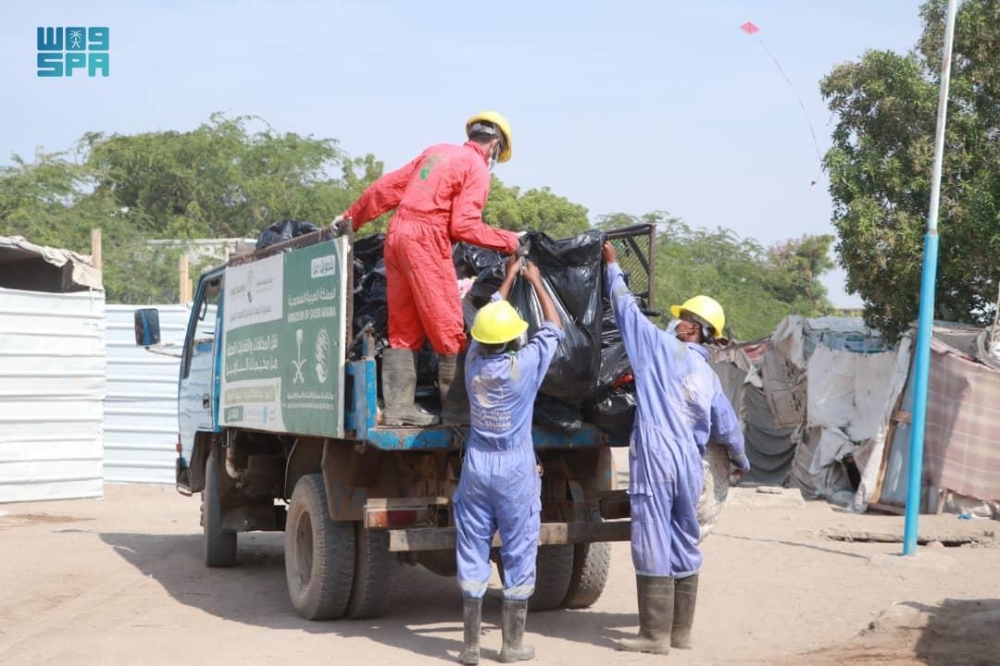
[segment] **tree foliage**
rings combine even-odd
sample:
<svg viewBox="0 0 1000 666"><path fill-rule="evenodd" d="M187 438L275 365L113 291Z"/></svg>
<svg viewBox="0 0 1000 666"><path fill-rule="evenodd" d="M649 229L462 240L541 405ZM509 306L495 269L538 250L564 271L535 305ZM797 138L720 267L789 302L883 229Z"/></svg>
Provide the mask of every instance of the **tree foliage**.
<svg viewBox="0 0 1000 666"><path fill-rule="evenodd" d="M665 322L669 317L669 307L698 294L710 295L724 306L730 336L739 339L754 339L767 336L786 315L795 314L809 317L833 314L833 309L819 280L833 265L829 255L834 238L829 235L800 237L765 248L755 240L741 238L731 230L720 228L713 230L693 228L665 212L659 211L640 216L618 213L602 216L597 227L607 230L641 224L653 224L657 226L654 291L654 308L661 312Z"/></svg>
<svg viewBox="0 0 1000 666"><path fill-rule="evenodd" d="M867 51L860 60L837 66L821 83L821 92L838 119L831 148L825 158L834 205L833 219L839 238L836 249L848 276L848 289L862 296L867 323L892 338L904 331L917 316L925 231L929 206L933 152L946 0L931 0L922 5L923 33L914 50L904 56L888 51ZM935 318L985 325L994 317L1000 247L1000 59L1000 4L991 0L965 0L957 16L940 207L940 254L935 304Z"/></svg>
<svg viewBox="0 0 1000 666"><path fill-rule="evenodd" d="M37 243L89 253L91 228L102 228L105 285L108 301L140 304L178 301L177 260L185 250L184 241L199 238L255 238L267 225L287 218L325 224L344 211L386 168L374 155L347 157L334 140L279 133L258 118L215 115L200 127L188 132L167 131L128 135L85 134L72 153L40 154L33 163L18 159L0 171L0 222L4 234L22 235ZM697 230L660 211L638 216L620 212L598 218L597 228L609 229L644 223L657 225L655 301L659 308L702 291L718 298L726 308L733 332L746 339L766 335L787 313L822 314L830 308L818 278L832 266L828 256L831 236L801 237L766 249L725 229ZM591 229L588 209L545 188L524 190L506 185L494 176L484 214L486 223L512 230L541 230L555 238L569 237ZM386 230L388 214L362 228L362 235ZM202 265L192 265L191 273L196 276ZM167 244L149 242L157 240L178 241Z"/></svg>

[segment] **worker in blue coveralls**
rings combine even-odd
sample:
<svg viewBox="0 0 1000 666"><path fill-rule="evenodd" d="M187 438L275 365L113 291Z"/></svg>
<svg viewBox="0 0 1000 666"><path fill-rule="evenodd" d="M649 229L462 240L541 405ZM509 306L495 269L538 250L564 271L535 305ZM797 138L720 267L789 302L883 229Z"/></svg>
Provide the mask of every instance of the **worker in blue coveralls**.
<svg viewBox="0 0 1000 666"><path fill-rule="evenodd" d="M702 556L699 548L700 528L696 512L704 482L703 458L709 440L723 444L739 474L750 469L737 417L708 361L706 346L722 336L725 320L722 308L716 300L700 295L670 309L675 318L664 332L646 318L626 284L612 243L603 243L607 289L635 379L637 408L630 440L631 549L636 576L639 617L639 636L619 641L621 650L665 654L671 647L689 650Z"/></svg>
<svg viewBox="0 0 1000 666"><path fill-rule="evenodd" d="M470 405L470 427L460 480L454 499L457 534L457 574L463 597L464 648L459 658L462 664L478 664L482 601L491 573L489 557L494 532L499 530L504 578L501 662L508 663L533 659L534 647L522 645L528 600L534 591L541 508L541 479L533 444L531 428L535 397L564 334L555 304L545 289L538 267L515 254L507 261L504 281L489 303L478 312L471 330L473 341L466 356L466 384ZM518 346L529 326L506 299L519 273L531 285L539 301L545 322L526 344Z"/></svg>

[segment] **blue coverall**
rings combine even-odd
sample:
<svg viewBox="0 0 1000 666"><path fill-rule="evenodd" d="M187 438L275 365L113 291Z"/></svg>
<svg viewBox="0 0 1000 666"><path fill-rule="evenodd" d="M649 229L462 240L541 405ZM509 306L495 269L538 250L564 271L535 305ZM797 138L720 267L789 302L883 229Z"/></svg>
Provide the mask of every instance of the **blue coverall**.
<svg viewBox="0 0 1000 666"><path fill-rule="evenodd" d="M708 352L703 346L678 340L676 336L660 329L647 319L628 289L619 266L614 262L606 267L606 283L635 380L637 409L630 441L630 499L632 516L631 541L633 564L638 575L682 578L699 573L703 558L698 545L700 530L696 512L704 482L703 458L709 439L726 446L731 460L743 471L749 471L742 432L731 404L723 392L718 377L707 362Z"/></svg>
<svg viewBox="0 0 1000 666"><path fill-rule="evenodd" d="M534 400L548 368L565 333L558 327L546 321L519 352L486 355L478 342L473 341L467 353L465 378L471 410L470 428L459 486L453 498L457 531L457 570L459 583L464 597L481 598L486 591L491 571L489 555L494 533L498 529L502 540L501 555L504 571L505 599L526 601L534 591L541 505L541 479L537 470L531 430Z"/></svg>

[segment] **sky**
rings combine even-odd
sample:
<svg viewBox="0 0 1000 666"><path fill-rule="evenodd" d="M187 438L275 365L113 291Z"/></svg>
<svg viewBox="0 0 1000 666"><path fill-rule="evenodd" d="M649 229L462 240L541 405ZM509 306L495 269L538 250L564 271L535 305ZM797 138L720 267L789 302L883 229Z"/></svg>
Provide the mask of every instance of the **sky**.
<svg viewBox="0 0 1000 666"><path fill-rule="evenodd" d="M276 130L333 139L352 157L374 152L389 170L403 165L431 143L463 140L464 121L479 110L500 110L512 124L513 159L494 170L507 186L545 187L587 207L593 220L606 213L665 210L697 228L723 227L767 245L804 234L833 233L830 198L808 123L815 129L821 151L828 149L834 122L819 93L819 81L838 63L856 59L869 49L909 50L920 35L919 0L703 0L699 2L596 1L472 3L450 1L363 0L314 2L48 1L0 5L0 164L9 164L14 153L30 159L38 146L47 152L69 149L85 132L129 133L194 129L217 111L261 116ZM110 76L37 77L36 30L38 26L106 26L110 28ZM834 306L856 307L861 299L844 291L844 273L839 269L825 278ZM748 20L762 29L752 38L739 29ZM778 58L779 70L757 38Z"/></svg>

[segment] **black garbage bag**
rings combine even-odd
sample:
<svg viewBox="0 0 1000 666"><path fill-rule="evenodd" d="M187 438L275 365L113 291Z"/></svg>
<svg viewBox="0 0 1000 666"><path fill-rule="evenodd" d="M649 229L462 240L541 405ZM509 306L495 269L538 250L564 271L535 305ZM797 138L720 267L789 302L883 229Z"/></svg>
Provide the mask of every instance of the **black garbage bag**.
<svg viewBox="0 0 1000 666"><path fill-rule="evenodd" d="M307 222L292 220L283 220L267 227L259 236L255 249L259 250L318 230L320 228L311 223Z"/></svg>
<svg viewBox="0 0 1000 666"><path fill-rule="evenodd" d="M429 342L425 342L417 358L417 383L416 394L418 398L434 398L439 397L439 390L437 385L438 375L438 356L433 350Z"/></svg>
<svg viewBox="0 0 1000 666"><path fill-rule="evenodd" d="M539 266L545 287L555 302L566 337L561 343L540 389L540 395L562 402L563 416L558 422L567 428L579 426L581 408L605 398L613 386L629 369L607 298L603 297L602 232L592 231L570 239L555 240L540 232L531 232L525 236L529 246L528 259ZM378 235L356 240L354 247L354 335L370 324L375 335L377 353L388 344L387 307L385 273L382 257L385 236ZM502 282L506 255L459 242L452 252L458 278L476 278L462 305L466 328L470 329L479 308L486 304ZM528 336L534 334L544 322L539 303L529 284L518 278L511 289L510 301L529 323ZM426 345L418 359L418 393L429 393L437 378L437 359Z"/></svg>
<svg viewBox="0 0 1000 666"><path fill-rule="evenodd" d="M601 251L603 236L601 232L593 231L569 239L555 240L540 232L529 232L530 251L528 258L539 267L545 288L555 303L565 335L559 346L540 389L541 393L577 407L597 397L597 380L601 365L601 310L602 274ZM544 322L539 302L532 288L521 278L513 284L509 300L529 324L528 335L533 335ZM503 265L490 270L503 274ZM473 293L483 277L473 287Z"/></svg>
<svg viewBox="0 0 1000 666"><path fill-rule="evenodd" d="M384 235L379 234L355 240L353 251L353 262L354 280L352 337L357 336L359 332L369 325L376 342L376 351L380 352L388 343L387 298L385 269L382 252L384 243ZM348 353L351 358L360 356L360 339Z"/></svg>
<svg viewBox="0 0 1000 666"><path fill-rule="evenodd" d="M382 350L388 347L388 326L387 285L384 258L385 234L377 234L356 239L353 246L354 274L353 318L353 337L370 324L375 341L376 356L380 357ZM421 398L437 397L438 358L426 342L417 357L417 382L416 397ZM348 353L352 359L361 355L360 339Z"/></svg>
<svg viewBox="0 0 1000 666"><path fill-rule="evenodd" d="M570 434L579 431L583 424L583 415L581 409L567 404L560 400L549 397L544 394L539 394L534 404L533 415L534 424L551 431Z"/></svg>
<svg viewBox="0 0 1000 666"><path fill-rule="evenodd" d="M610 393L618 381L626 375L631 373L631 365L623 343L619 341L613 345L602 349L600 367L595 394L599 398L603 397Z"/></svg>
<svg viewBox="0 0 1000 666"><path fill-rule="evenodd" d="M588 405L584 411L584 416L587 421L614 436L628 439L633 425L637 403L634 391L634 384L626 384L612 392L598 402Z"/></svg>
<svg viewBox="0 0 1000 666"><path fill-rule="evenodd" d="M505 256L495 251L477 247L461 241L455 245L453 251L453 259L458 279L477 277L488 270L505 262ZM502 271L500 277L502 278Z"/></svg>

